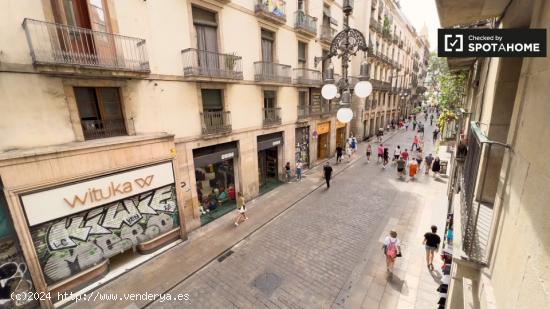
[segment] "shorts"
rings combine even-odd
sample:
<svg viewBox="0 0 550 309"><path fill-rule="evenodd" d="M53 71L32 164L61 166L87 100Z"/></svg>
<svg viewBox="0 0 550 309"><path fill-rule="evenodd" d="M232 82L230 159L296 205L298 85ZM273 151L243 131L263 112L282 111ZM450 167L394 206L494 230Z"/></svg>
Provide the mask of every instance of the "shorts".
<svg viewBox="0 0 550 309"><path fill-rule="evenodd" d="M371 156L371 152L367 152L366 154L367 156Z"/></svg>
<svg viewBox="0 0 550 309"><path fill-rule="evenodd" d="M416 159L416 160L418 163L418 165L421 165L422 161L421 159Z"/></svg>
<svg viewBox="0 0 550 309"><path fill-rule="evenodd" d="M428 246L426 244L425 248L426 252L428 252L435 253L438 249L439 248Z"/></svg>
<svg viewBox="0 0 550 309"><path fill-rule="evenodd" d="M380 158L383 158L384 155L382 154L378 154L379 159Z"/></svg>
<svg viewBox="0 0 550 309"><path fill-rule="evenodd" d="M400 173L404 172L404 168L397 168L397 171Z"/></svg>
<svg viewBox="0 0 550 309"><path fill-rule="evenodd" d="M394 160L398 160L399 159L399 155L394 155Z"/></svg>

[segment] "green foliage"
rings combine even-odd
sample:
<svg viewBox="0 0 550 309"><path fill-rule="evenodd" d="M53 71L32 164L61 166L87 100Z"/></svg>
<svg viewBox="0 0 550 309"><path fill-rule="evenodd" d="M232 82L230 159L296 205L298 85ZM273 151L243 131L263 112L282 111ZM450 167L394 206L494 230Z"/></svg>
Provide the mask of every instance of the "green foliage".
<svg viewBox="0 0 550 309"><path fill-rule="evenodd" d="M386 17L385 15L383 23L383 29L382 31L384 36L391 36L391 22L387 15Z"/></svg>
<svg viewBox="0 0 550 309"><path fill-rule="evenodd" d="M447 64L446 58L440 58L434 53L432 53L430 58L428 75L430 76L429 86L430 90L427 95L429 99L434 100L443 110L454 110L461 106L463 98L465 94L466 74L463 72L454 73L449 71Z"/></svg>

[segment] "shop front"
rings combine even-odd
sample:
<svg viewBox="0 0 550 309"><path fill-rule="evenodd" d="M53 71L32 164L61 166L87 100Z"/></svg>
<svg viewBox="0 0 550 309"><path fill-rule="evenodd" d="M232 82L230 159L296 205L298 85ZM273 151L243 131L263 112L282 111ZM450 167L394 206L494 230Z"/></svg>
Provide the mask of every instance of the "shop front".
<svg viewBox="0 0 550 309"><path fill-rule="evenodd" d="M11 308L34 307L38 305L36 301L31 297L24 297L34 292L34 287L15 232L8 211L6 199L2 190L1 181L0 182L0 283L0 308Z"/></svg>
<svg viewBox="0 0 550 309"><path fill-rule="evenodd" d="M137 255L149 253L178 238L180 229L180 221L178 212L174 173L171 161L97 177L25 194L20 196L35 251L49 291L62 292L70 290L107 273L110 269L128 262Z"/></svg>
<svg viewBox="0 0 550 309"><path fill-rule="evenodd" d="M337 121L336 126L336 145L345 148L346 142L346 124L339 121Z"/></svg>
<svg viewBox="0 0 550 309"><path fill-rule="evenodd" d="M316 128L317 138L317 159L322 160L328 158L330 155L330 121L318 123Z"/></svg>
<svg viewBox="0 0 550 309"><path fill-rule="evenodd" d="M309 150L310 150L309 146L310 142L309 137L309 126L305 126L303 127L299 127L295 129L295 162L301 161L304 169L309 167Z"/></svg>
<svg viewBox="0 0 550 309"><path fill-rule="evenodd" d="M199 205L201 226L207 224L235 209L236 205L236 195L237 191L235 183L236 176L235 169L235 161L238 154L237 142L229 142L231 143L220 144L208 147L199 148L193 150L193 157L195 169L195 175Z"/></svg>
<svg viewBox="0 0 550 309"><path fill-rule="evenodd" d="M279 170L281 170L282 164L280 157L282 152L283 139L282 132L269 134L257 136L258 166L259 192L261 194L268 192L281 184L282 175L279 175Z"/></svg>

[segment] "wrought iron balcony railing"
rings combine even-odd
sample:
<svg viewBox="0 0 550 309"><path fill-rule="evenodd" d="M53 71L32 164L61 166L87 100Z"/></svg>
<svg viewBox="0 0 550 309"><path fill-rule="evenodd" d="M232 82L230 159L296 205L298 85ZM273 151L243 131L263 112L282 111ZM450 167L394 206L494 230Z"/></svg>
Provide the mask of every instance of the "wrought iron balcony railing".
<svg viewBox="0 0 550 309"><path fill-rule="evenodd" d="M90 29L77 27L25 18L23 22L23 26L31 52L32 61L36 65L48 65L71 66L108 70L139 72L150 72L149 62L146 49L145 39L131 37L105 32L95 31Z"/></svg>
<svg viewBox="0 0 550 309"><path fill-rule="evenodd" d="M274 22L282 24L286 23L286 2L282 0L277 1L267 0L259 0L255 6L255 12L257 16L265 18Z"/></svg>
<svg viewBox="0 0 550 309"><path fill-rule="evenodd" d="M323 25L321 28L321 32L320 37L321 41L327 43L331 43L332 40L336 34L336 30L327 25Z"/></svg>
<svg viewBox="0 0 550 309"><path fill-rule="evenodd" d="M84 138L87 140L92 139L104 138L118 136L122 136L127 135L127 132L124 120L122 119L113 119L109 120L81 120Z"/></svg>
<svg viewBox="0 0 550 309"><path fill-rule="evenodd" d="M230 112L228 111L204 111L200 114L201 116L202 135L223 134L228 133L232 131Z"/></svg>
<svg viewBox="0 0 550 309"><path fill-rule="evenodd" d="M237 56L234 54L225 54L191 48L182 50L184 69L184 76L206 77L215 78L241 80L243 79L242 64L242 57Z"/></svg>
<svg viewBox="0 0 550 309"><path fill-rule="evenodd" d="M310 69L302 68L295 68L294 70L293 68L294 74L294 84L301 85L307 85L320 86L322 82L322 75L320 71Z"/></svg>
<svg viewBox="0 0 550 309"><path fill-rule="evenodd" d="M255 71L255 81L264 82L270 82L290 84L291 82L291 66L270 62L264 62L260 61L254 63Z"/></svg>
<svg viewBox="0 0 550 309"><path fill-rule="evenodd" d="M310 110L309 106L298 106L297 115L298 113L298 118L302 119L310 116Z"/></svg>
<svg viewBox="0 0 550 309"><path fill-rule="evenodd" d="M315 19L311 16L307 15L304 11L299 10L295 12L295 26L296 30L304 34L314 36L317 34L317 24L316 19Z"/></svg>
<svg viewBox="0 0 550 309"><path fill-rule="evenodd" d="M269 126L281 124L281 108L263 108L263 122L264 126Z"/></svg>

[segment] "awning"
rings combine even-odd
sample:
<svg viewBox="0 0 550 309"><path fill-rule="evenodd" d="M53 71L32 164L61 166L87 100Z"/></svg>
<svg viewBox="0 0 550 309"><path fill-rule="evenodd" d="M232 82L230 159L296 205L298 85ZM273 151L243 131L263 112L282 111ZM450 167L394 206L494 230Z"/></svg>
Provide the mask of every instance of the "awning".
<svg viewBox="0 0 550 309"><path fill-rule="evenodd" d="M458 25L471 24L481 20L492 18L499 16L503 13L509 0L436 0L437 9L441 25L443 28L447 28Z"/></svg>
<svg viewBox="0 0 550 309"><path fill-rule="evenodd" d="M276 147L283 144L283 140L282 131L277 133L258 136L257 140L257 150L260 151L274 147Z"/></svg>
<svg viewBox="0 0 550 309"><path fill-rule="evenodd" d="M219 163L225 160L231 159L238 156L238 150L236 141L230 143L220 144L208 147L205 147L193 150L193 158L195 167L200 167L205 166L211 164Z"/></svg>

